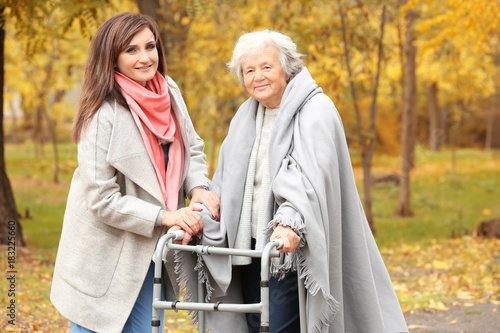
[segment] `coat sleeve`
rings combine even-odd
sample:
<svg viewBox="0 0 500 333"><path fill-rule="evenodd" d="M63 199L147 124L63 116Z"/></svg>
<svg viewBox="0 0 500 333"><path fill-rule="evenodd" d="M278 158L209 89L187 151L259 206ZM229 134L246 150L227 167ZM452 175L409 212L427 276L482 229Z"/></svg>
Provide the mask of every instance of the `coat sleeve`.
<svg viewBox="0 0 500 333"><path fill-rule="evenodd" d="M208 165L206 161L206 155L204 152L204 141L196 132L188 112L187 107L177 86L173 80L169 78L169 83L176 89L172 89L172 92L175 97L175 99L180 108L184 118L186 134L188 141L190 160L190 164L184 184L185 190L190 199L192 190L199 187L209 188L211 184L210 180L208 177Z"/></svg>
<svg viewBox="0 0 500 333"><path fill-rule="evenodd" d="M78 159L79 165L71 186L79 187L77 192L81 194L80 204L86 206L85 210L80 210L81 214L90 214L92 219L109 225L113 227L149 237L153 234L156 219L161 208L159 204L153 204L154 200L147 200L147 194L138 187L134 190L128 188L124 189L124 184L120 185L124 177L109 163L107 159L114 119L114 109L108 104L104 104L93 118L78 145Z"/></svg>

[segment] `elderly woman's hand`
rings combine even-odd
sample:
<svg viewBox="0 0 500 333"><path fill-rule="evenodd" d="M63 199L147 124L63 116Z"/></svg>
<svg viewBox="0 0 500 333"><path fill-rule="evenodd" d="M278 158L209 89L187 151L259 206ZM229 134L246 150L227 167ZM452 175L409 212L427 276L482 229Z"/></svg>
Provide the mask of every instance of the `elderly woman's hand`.
<svg viewBox="0 0 500 333"><path fill-rule="evenodd" d="M162 215L162 225L169 227L169 231L173 231L182 229L185 231L185 235L182 241L184 245L188 244L192 237L192 236L197 234L203 230L203 225L202 220L199 214L195 213L195 211L200 211L203 209L200 207L190 206L174 211L164 211Z"/></svg>
<svg viewBox="0 0 500 333"><path fill-rule="evenodd" d="M300 242L300 238L292 228L288 226L284 226L278 225L275 229L270 238L270 240L281 238L283 241L283 246L278 251L285 252L291 252L296 249Z"/></svg>
<svg viewBox="0 0 500 333"><path fill-rule="evenodd" d="M218 196L215 192L209 191L204 188L197 188L192 191L192 195L190 203L190 206L195 205L193 204L199 203L203 204L208 210L215 218L217 221L219 218L220 200Z"/></svg>

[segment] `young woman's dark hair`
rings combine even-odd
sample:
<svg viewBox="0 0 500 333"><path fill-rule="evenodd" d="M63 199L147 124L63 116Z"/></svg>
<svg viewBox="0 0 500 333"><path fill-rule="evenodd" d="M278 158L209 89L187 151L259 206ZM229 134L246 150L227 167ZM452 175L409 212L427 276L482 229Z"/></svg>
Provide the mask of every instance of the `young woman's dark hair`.
<svg viewBox="0 0 500 333"><path fill-rule="evenodd" d="M77 144L89 121L102 105L106 101L116 100L121 105L128 109L127 103L121 93L119 85L115 82L114 75L117 60L120 53L124 51L136 34L146 28L151 29L156 41L156 47L158 51L158 70L164 77L167 70L163 47L160 36L159 30L154 20L148 16L136 13L126 12L113 17L100 27L95 34L91 42L89 49L89 53L86 64L82 88L77 111L73 126L72 138Z"/></svg>

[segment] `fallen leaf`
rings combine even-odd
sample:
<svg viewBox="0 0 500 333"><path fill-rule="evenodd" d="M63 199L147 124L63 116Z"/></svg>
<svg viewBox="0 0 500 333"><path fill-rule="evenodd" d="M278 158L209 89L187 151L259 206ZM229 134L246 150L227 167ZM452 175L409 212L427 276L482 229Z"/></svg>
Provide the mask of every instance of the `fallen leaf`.
<svg viewBox="0 0 500 333"><path fill-rule="evenodd" d="M436 302L432 300L430 300L429 308L436 310L445 311L449 310L447 309L449 308L445 306L443 302L440 301Z"/></svg>
<svg viewBox="0 0 500 333"><path fill-rule="evenodd" d="M408 325L408 329L416 329L423 328L425 327L421 325L411 324L413 325Z"/></svg>
<svg viewBox="0 0 500 333"><path fill-rule="evenodd" d="M436 260L434 260L432 264L433 268L437 269L448 270L449 266L447 262Z"/></svg>

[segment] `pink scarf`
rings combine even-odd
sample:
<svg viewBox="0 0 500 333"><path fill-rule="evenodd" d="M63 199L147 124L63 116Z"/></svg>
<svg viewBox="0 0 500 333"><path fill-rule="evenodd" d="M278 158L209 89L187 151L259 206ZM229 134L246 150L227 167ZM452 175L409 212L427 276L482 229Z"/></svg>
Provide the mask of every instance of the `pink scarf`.
<svg viewBox="0 0 500 333"><path fill-rule="evenodd" d="M167 209L171 211L177 210L178 202L178 193L180 188L184 163L184 151L180 133L177 129L178 125L171 107L169 89L165 79L158 71L152 80L148 81L146 88L120 73L115 71L115 79L121 88L122 93L128 104L135 122L141 133L143 140L153 164ZM170 142L167 171L165 171L164 151L160 145L159 141Z"/></svg>

